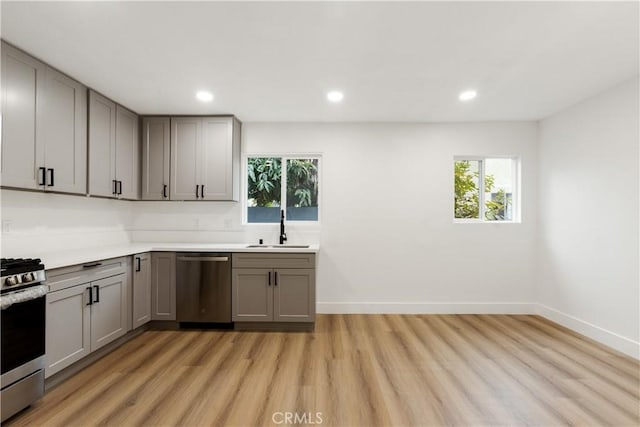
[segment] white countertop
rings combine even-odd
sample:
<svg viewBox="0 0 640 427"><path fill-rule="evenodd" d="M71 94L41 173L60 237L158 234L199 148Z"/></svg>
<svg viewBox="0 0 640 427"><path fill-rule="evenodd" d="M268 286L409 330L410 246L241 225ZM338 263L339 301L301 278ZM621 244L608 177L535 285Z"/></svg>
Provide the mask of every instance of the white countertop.
<svg viewBox="0 0 640 427"><path fill-rule="evenodd" d="M120 245L81 249L38 254L37 257L41 259L47 270L106 259L154 251L183 252L227 252L280 253L317 253L319 249L319 244L312 244L307 248L299 248L275 245L271 247L248 248L249 243L218 244L196 243L166 243L151 242L147 243L132 243Z"/></svg>

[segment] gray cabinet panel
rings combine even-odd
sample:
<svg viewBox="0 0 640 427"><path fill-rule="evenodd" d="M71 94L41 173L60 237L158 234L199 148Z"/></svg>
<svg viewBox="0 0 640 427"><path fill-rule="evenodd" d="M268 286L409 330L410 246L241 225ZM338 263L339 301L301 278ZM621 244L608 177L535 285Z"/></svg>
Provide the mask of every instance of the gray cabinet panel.
<svg viewBox="0 0 640 427"><path fill-rule="evenodd" d="M151 320L176 320L176 257L174 252L155 252L151 254L151 302L152 306L151 311Z"/></svg>
<svg viewBox="0 0 640 427"><path fill-rule="evenodd" d="M122 274L92 282L94 302L91 306L91 351L94 351L122 336L127 332L127 296L126 275Z"/></svg>
<svg viewBox="0 0 640 427"><path fill-rule="evenodd" d="M240 322L252 322L261 321L309 323L315 321L315 268L302 268L315 266L315 254L290 254L234 253L232 259L233 264L232 275L232 311L233 321Z"/></svg>
<svg viewBox="0 0 640 427"><path fill-rule="evenodd" d="M171 164L170 171L171 179L170 192L172 200L239 200L240 160L240 124L234 117L177 117L171 119Z"/></svg>
<svg viewBox="0 0 640 427"><path fill-rule="evenodd" d="M120 192L119 197L134 200L139 198L139 168L138 153L139 151L138 116L132 112L117 104L116 109L116 144L115 151L116 155L115 172L115 179L120 182Z"/></svg>
<svg viewBox="0 0 640 427"><path fill-rule="evenodd" d="M55 292L51 292L46 295L46 355L45 376L48 377L77 361L89 354L91 350L90 333L91 326L89 301L88 297L87 284L69 288Z"/></svg>
<svg viewBox="0 0 640 427"><path fill-rule="evenodd" d="M315 254L295 253L233 253L233 264L234 268L315 268Z"/></svg>
<svg viewBox="0 0 640 427"><path fill-rule="evenodd" d="M202 156L201 160L202 169L201 184L205 186L204 191L204 199L209 200L233 200L233 165L232 161L233 153L233 118L220 118L212 117L210 118L204 118L202 124L203 129L202 134Z"/></svg>
<svg viewBox="0 0 640 427"><path fill-rule="evenodd" d="M41 112L43 94L41 90L45 84L45 65L20 51L2 42L2 125L1 164L0 169L2 186L32 189L43 188L38 184L41 180L38 168L44 167L44 152L42 145L41 133L37 128L40 123L38 117Z"/></svg>
<svg viewBox="0 0 640 427"><path fill-rule="evenodd" d="M232 269L232 321L250 321L254 322L273 321L273 295L272 288L273 272L269 269Z"/></svg>
<svg viewBox="0 0 640 427"><path fill-rule="evenodd" d="M201 153L200 145L202 128L202 120L199 118L183 118L171 118L171 179L170 192L172 200L195 200L201 197L196 192L200 185Z"/></svg>
<svg viewBox="0 0 640 427"><path fill-rule="evenodd" d="M83 85L9 45L2 43L2 157L1 170L3 186L10 187L82 194L86 194L86 153L87 147L86 124L86 89Z"/></svg>
<svg viewBox="0 0 640 427"><path fill-rule="evenodd" d="M86 89L83 85L47 66L46 75L46 94L44 106L43 133L45 152L45 162L48 174L46 190L82 194L86 193L87 142L86 123L87 125Z"/></svg>
<svg viewBox="0 0 640 427"><path fill-rule="evenodd" d="M97 196L115 197L115 187L114 183L115 177L116 151L116 104L110 100L90 90L89 95L89 194Z"/></svg>
<svg viewBox="0 0 640 427"><path fill-rule="evenodd" d="M151 320L151 259L148 253L134 255L133 274L132 299L132 309L133 329L137 328Z"/></svg>
<svg viewBox="0 0 640 427"><path fill-rule="evenodd" d="M45 376L47 377L69 366L99 348L124 335L129 329L131 307L130 272L130 256L106 260L56 269L47 271L47 284L50 290L47 296L46 361Z"/></svg>
<svg viewBox="0 0 640 427"><path fill-rule="evenodd" d="M164 200L169 199L170 143L170 119L166 117L157 118L143 118L142 146L142 193L141 198L144 200Z"/></svg>
<svg viewBox="0 0 640 427"><path fill-rule="evenodd" d="M279 269L274 271L274 313L273 320L283 322L313 322L315 319L315 270L311 269Z"/></svg>

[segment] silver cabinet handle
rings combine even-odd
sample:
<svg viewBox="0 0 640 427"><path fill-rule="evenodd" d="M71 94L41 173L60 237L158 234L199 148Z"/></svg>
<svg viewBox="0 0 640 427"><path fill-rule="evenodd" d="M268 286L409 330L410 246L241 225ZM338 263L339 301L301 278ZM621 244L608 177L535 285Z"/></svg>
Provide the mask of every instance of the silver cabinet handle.
<svg viewBox="0 0 640 427"><path fill-rule="evenodd" d="M201 261L220 262L227 262L229 261L229 257L177 257L178 262L179 261Z"/></svg>

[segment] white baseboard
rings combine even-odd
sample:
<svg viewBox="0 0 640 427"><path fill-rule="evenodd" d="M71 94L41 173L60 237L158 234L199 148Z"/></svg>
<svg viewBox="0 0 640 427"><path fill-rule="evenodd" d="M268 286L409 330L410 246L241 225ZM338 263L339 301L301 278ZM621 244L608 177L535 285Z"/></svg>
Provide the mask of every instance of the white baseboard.
<svg viewBox="0 0 640 427"><path fill-rule="evenodd" d="M575 317L564 313L542 304L536 304L536 313L549 320L565 327L612 348L629 356L640 360L640 343Z"/></svg>
<svg viewBox="0 0 640 427"><path fill-rule="evenodd" d="M391 303L383 302L318 302L316 308L318 313L333 314L535 314L535 308L533 304L527 303L422 303L413 303L395 302Z"/></svg>

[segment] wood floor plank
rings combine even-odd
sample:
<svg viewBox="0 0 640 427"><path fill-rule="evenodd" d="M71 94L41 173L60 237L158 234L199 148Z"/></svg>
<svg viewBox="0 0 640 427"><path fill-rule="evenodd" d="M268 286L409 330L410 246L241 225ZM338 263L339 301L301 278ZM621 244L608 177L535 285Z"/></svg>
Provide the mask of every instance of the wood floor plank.
<svg viewBox="0 0 640 427"><path fill-rule="evenodd" d="M318 315L315 332L241 332L222 330L146 331L48 392L37 404L5 423L9 426L272 426L276 425L371 426L530 426L571 425L640 426L640 362L536 316L474 315Z"/></svg>

